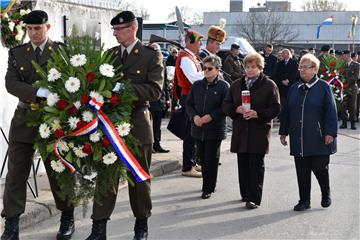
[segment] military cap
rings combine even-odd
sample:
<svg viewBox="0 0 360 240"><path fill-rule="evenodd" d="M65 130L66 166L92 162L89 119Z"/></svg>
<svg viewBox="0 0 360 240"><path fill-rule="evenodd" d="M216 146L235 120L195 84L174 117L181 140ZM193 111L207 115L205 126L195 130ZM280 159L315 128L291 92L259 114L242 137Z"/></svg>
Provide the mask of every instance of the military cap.
<svg viewBox="0 0 360 240"><path fill-rule="evenodd" d="M311 47L307 49L310 51L317 50L313 47Z"/></svg>
<svg viewBox="0 0 360 240"><path fill-rule="evenodd" d="M231 49L239 49L240 47L237 43L233 43L232 45L231 43Z"/></svg>
<svg viewBox="0 0 360 240"><path fill-rule="evenodd" d="M25 17L23 22L27 24L42 24L47 23L48 19L48 16L46 12L41 10L34 10L25 16Z"/></svg>
<svg viewBox="0 0 360 240"><path fill-rule="evenodd" d="M344 50L343 49L342 54L350 54L350 51L348 50Z"/></svg>
<svg viewBox="0 0 360 240"><path fill-rule="evenodd" d="M332 48L330 48L329 53L332 54L333 54L335 50Z"/></svg>
<svg viewBox="0 0 360 240"><path fill-rule="evenodd" d="M202 41L200 40L204 37L203 36L201 33L191 30L187 29L189 30L186 30L186 36L190 39L190 43L194 43L200 41Z"/></svg>
<svg viewBox="0 0 360 240"><path fill-rule="evenodd" d="M357 56L357 53L353 52L351 54L351 58L353 58Z"/></svg>
<svg viewBox="0 0 360 240"><path fill-rule="evenodd" d="M321 47L321 51L325 51L326 52L330 50L330 46L328 45L324 45Z"/></svg>
<svg viewBox="0 0 360 240"><path fill-rule="evenodd" d="M226 33L225 30L217 26L210 26L210 27L207 34L208 38L216 41L222 43L224 42L226 37Z"/></svg>
<svg viewBox="0 0 360 240"><path fill-rule="evenodd" d="M341 51L335 50L335 55L341 55L343 53Z"/></svg>
<svg viewBox="0 0 360 240"><path fill-rule="evenodd" d="M117 25L131 22L135 20L136 18L133 12L129 11L123 11L118 14L113 18L112 19L110 23L112 25Z"/></svg>

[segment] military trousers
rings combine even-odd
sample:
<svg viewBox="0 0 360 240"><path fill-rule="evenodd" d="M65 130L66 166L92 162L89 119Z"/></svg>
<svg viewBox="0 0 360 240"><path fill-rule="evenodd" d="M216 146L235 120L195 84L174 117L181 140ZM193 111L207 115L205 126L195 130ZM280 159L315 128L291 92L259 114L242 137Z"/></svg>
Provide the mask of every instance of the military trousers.
<svg viewBox="0 0 360 240"><path fill-rule="evenodd" d="M151 181L149 180L139 183L135 179L131 173L129 173L129 177L133 180L134 186L132 186L129 182L128 186L130 205L134 215L138 219L144 219L150 217L151 215L152 204L151 199ZM114 209L116 201L117 196L117 192L118 186L115 186L116 192L109 192L106 196L101 199L101 204L94 201L93 208L93 213L91 219L96 220L109 219ZM151 158L152 152L152 144L142 144L140 150L141 148L141 156L136 156L137 160L143 169L148 173L150 173Z"/></svg>

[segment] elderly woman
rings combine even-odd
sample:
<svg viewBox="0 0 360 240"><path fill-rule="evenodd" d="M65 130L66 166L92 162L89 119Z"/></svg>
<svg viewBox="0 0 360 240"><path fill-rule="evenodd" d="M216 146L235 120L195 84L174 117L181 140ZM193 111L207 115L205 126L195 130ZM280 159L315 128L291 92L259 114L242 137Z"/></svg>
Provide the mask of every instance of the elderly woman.
<svg viewBox="0 0 360 240"><path fill-rule="evenodd" d="M214 55L206 57L203 61L204 66L203 68L205 77L203 80L194 82L192 89L188 95L186 109L191 122L191 135L196 141L197 153L200 158L202 166L202 174L203 178L202 193L201 197L204 199L208 199L215 190L217 180L218 166L220 155L220 147L222 140L226 138L225 129L225 115L221 109L222 103L229 87L227 82L218 78L221 67L221 59Z"/></svg>
<svg viewBox="0 0 360 240"><path fill-rule="evenodd" d="M331 204L328 167L330 155L336 152L337 120L337 114L335 102L330 86L324 81L317 77L320 62L313 54L305 54L301 59L299 66L300 76L299 81L290 88L287 100L281 111L280 120L281 118L279 131L281 143L287 145L286 135L290 135L290 154L294 156L300 199L298 203L294 208L295 211L302 211L310 208L311 170L315 175L320 185L322 196L321 203L322 207L329 207Z"/></svg>
<svg viewBox="0 0 360 240"><path fill-rule="evenodd" d="M279 93L276 84L263 73L264 65L264 59L259 53L249 53L244 60L246 76L232 84L224 101L223 106L224 113L233 119L233 130L231 142L231 152L237 153L239 182L242 201L246 201L246 207L250 209L257 208L261 202L264 176L265 169L264 164L264 155L268 152L271 133L272 121L280 111ZM250 91L250 109L247 108L243 102L243 93L244 89Z"/></svg>

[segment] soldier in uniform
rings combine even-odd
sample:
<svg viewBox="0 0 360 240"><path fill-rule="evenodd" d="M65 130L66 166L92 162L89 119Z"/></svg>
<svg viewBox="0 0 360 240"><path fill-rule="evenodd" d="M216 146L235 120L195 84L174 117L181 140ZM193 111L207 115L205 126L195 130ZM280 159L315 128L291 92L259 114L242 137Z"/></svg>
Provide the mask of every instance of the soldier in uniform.
<svg viewBox="0 0 360 240"><path fill-rule="evenodd" d="M40 78L36 73L31 61L35 61L45 70L52 49L57 50L60 44L49 39L47 34L50 27L47 12L36 10L29 13L25 18L26 28L30 41L27 43L14 48L9 51L8 69L5 78L6 89L9 93L19 98L18 105L11 123L9 135L9 144L8 173L7 173L3 199L3 208L1 216L5 218L5 228L0 240L19 239L19 216L25 211L26 195L26 182L29 176L34 154L34 140L39 128L27 127L25 120L25 116L31 104L36 103L42 98L46 98L49 92L46 88L36 88L31 85ZM60 199L57 193L60 190L55 178L49 161L44 161L52 192L58 209L62 211L60 228L57 234L57 239L70 239L75 229L74 224L73 207L69 206L67 202Z"/></svg>
<svg viewBox="0 0 360 240"><path fill-rule="evenodd" d="M360 64L352 60L350 54L350 50L344 50L343 53L343 58L345 62L346 70L345 68L346 76L346 88L348 93L345 97L341 105L341 117L343 124L339 127L342 129L347 128L347 110L349 110L350 117L349 117L351 124L351 129L356 130L355 122L356 120L356 111L357 99L358 87L357 82L360 77Z"/></svg>
<svg viewBox="0 0 360 240"><path fill-rule="evenodd" d="M220 27L216 26L210 26L207 36L208 37L207 40L205 49L202 49L199 55L201 59L203 59L208 56L212 55L216 55L219 52L221 44L225 41L226 35L226 33L224 29Z"/></svg>
<svg viewBox="0 0 360 240"><path fill-rule="evenodd" d="M132 120L133 126L132 133L141 143L141 152L139 156L135 156L142 168L148 173L150 168L151 160L153 139L152 122L149 107L149 101L155 101L159 99L162 92L162 88L164 79L163 74L163 57L160 48L156 49L150 46L145 46L140 40L136 38L136 33L138 29L138 23L134 14L130 11L123 11L115 16L111 21L113 28L113 33L120 45L108 50L114 53L115 61L114 63L115 67L122 65L123 79L130 79L133 89L138 99L132 111ZM135 233L134 240L147 239L148 233L147 219L151 214L152 204L150 194L150 180L139 183L137 183L133 176L129 175L134 183L134 187L129 183L129 195L131 208L136 219L134 229ZM106 223L110 216L115 206L117 191L115 192L109 192L107 196L101 200L102 206L94 202L92 218L93 222L91 235L86 240L106 239ZM120 81L115 87L113 91L118 91L121 87Z"/></svg>
<svg viewBox="0 0 360 240"><path fill-rule="evenodd" d="M223 66L223 70L231 76L226 75L225 78L226 81L231 84L231 83L237 79L240 79L244 74L244 70L241 61L239 57L240 51L240 46L236 43L232 43L234 44L231 44L230 54L225 58Z"/></svg>

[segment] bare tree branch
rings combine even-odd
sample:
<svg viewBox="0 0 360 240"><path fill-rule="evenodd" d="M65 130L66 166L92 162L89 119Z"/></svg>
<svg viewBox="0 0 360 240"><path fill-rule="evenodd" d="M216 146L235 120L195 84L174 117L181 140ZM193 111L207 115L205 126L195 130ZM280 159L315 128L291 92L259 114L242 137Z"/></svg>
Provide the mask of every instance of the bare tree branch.
<svg viewBox="0 0 360 240"><path fill-rule="evenodd" d="M304 11L344 11L346 10L346 6L345 3L339 0L308 0L301 6Z"/></svg>

